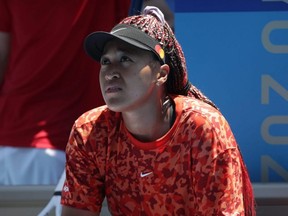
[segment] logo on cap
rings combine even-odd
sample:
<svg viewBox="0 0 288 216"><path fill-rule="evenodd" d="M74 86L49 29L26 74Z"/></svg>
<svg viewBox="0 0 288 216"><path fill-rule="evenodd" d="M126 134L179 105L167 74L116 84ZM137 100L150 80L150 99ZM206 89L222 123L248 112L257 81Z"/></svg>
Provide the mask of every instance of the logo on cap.
<svg viewBox="0 0 288 216"><path fill-rule="evenodd" d="M155 49L155 50L158 54L162 60L164 60L165 54L164 50L163 50L159 44L157 44L154 49Z"/></svg>
<svg viewBox="0 0 288 216"><path fill-rule="evenodd" d="M115 30L110 32L111 34L115 34L117 32L122 30L126 30L128 28L120 28Z"/></svg>

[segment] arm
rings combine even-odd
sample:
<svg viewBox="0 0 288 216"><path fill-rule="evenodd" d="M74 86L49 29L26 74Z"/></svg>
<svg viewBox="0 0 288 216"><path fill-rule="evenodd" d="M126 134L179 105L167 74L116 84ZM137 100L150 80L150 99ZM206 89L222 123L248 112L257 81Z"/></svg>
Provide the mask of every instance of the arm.
<svg viewBox="0 0 288 216"><path fill-rule="evenodd" d="M145 8L147 6L154 6L159 8L163 13L165 17L165 19L168 23L172 30L173 29L174 31L174 14L171 10L169 6L166 1L167 0L144 0L143 3L143 7L141 8Z"/></svg>
<svg viewBox="0 0 288 216"><path fill-rule="evenodd" d="M6 32L0 32L0 86L3 81L5 69L7 64L7 62L10 46L10 34Z"/></svg>
<svg viewBox="0 0 288 216"><path fill-rule="evenodd" d="M62 211L62 216L98 216L101 214L93 212L85 210L83 210L79 209L66 206L63 206Z"/></svg>
<svg viewBox="0 0 288 216"><path fill-rule="evenodd" d="M217 113L214 113L212 122L199 116L193 118L198 126L195 132L199 138L194 151L194 166L191 171L194 178L193 184L196 197L196 202L195 209L197 215L245 215L245 212L251 212L246 215L253 215L253 196L252 191L245 190L245 187L252 188L249 176L245 174L245 167L243 167L244 162L243 161L235 139L229 126L225 119L220 114L217 118Z"/></svg>
<svg viewBox="0 0 288 216"><path fill-rule="evenodd" d="M207 168L208 173L204 171L203 176L207 177L203 192L204 198L199 206L205 211L207 212L203 215L245 215L244 197L247 194L243 194L243 184L242 179L241 164L239 154L237 149L228 149L216 157Z"/></svg>

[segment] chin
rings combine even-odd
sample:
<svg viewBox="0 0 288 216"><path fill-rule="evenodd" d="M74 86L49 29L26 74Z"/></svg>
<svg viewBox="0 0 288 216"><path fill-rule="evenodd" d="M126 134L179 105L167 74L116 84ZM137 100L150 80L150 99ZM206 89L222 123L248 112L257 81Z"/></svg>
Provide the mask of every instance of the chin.
<svg viewBox="0 0 288 216"><path fill-rule="evenodd" d="M112 99L108 100L105 100L107 106L111 111L118 112L122 112L123 110L123 102L118 101L114 100L110 100Z"/></svg>
<svg viewBox="0 0 288 216"><path fill-rule="evenodd" d="M113 111L114 112L123 112L123 109L119 108L120 107L111 106L107 106L109 110Z"/></svg>

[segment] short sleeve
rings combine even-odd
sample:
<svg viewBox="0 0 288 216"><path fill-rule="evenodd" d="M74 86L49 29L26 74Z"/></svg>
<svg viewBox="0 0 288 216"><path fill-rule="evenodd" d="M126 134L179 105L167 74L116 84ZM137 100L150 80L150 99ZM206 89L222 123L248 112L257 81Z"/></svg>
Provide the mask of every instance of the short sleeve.
<svg viewBox="0 0 288 216"><path fill-rule="evenodd" d="M197 185L196 189L198 196L198 210L199 215L217 215L221 216L227 215L244 216L244 210L243 195L242 193L243 189L241 166L238 153L236 149L228 149L213 160L209 167L206 167L206 170L203 170L197 181Z"/></svg>
<svg viewBox="0 0 288 216"><path fill-rule="evenodd" d="M219 115L219 119L212 123L200 118L202 122L198 129L199 137L201 137L197 146L197 153L193 159L194 167L193 171L196 202L195 210L197 215L214 215L221 216L227 215L244 216L243 188L241 162L242 158L233 135L226 121Z"/></svg>
<svg viewBox="0 0 288 216"><path fill-rule="evenodd" d="M103 200L104 200L104 178L100 174L99 168L97 167L93 153L89 147L89 142L85 139L83 134L88 134L89 132L82 128L76 128L74 126L70 135L69 141L66 148L66 180L63 187L62 191L62 195L61 204L64 205L86 210L94 212L100 212Z"/></svg>

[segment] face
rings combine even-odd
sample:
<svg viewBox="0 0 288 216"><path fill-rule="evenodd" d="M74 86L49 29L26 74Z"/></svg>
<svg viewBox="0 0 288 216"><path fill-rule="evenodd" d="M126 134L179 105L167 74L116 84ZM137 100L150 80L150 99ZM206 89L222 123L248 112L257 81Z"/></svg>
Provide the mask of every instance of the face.
<svg viewBox="0 0 288 216"><path fill-rule="evenodd" d="M107 105L112 110L118 112L127 112L135 110L150 103L154 103L158 96L156 88L157 77L160 70L160 65L159 61L155 60L154 54L150 51L146 51L119 40L116 39L109 42L105 45L104 51L100 61L101 66L100 73L100 83L102 94Z"/></svg>

